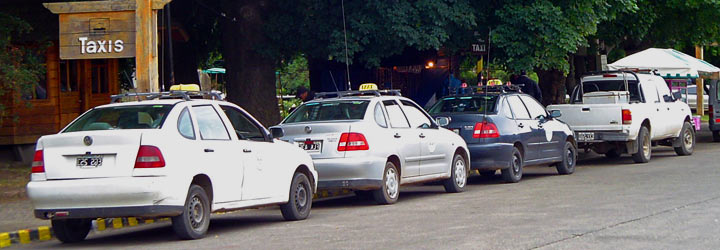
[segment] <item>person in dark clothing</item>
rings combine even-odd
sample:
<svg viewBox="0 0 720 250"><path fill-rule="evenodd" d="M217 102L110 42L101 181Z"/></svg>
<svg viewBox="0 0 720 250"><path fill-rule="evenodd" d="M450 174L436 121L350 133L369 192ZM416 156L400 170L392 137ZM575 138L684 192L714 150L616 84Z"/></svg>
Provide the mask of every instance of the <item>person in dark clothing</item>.
<svg viewBox="0 0 720 250"><path fill-rule="evenodd" d="M535 98L537 101L542 103L542 93L539 87L538 83L523 74L521 75L517 75L513 74L510 78L512 84L520 86L521 91Z"/></svg>
<svg viewBox="0 0 720 250"><path fill-rule="evenodd" d="M300 99L302 102L306 102L314 99L315 97L315 92L309 90L303 86L299 86L297 89L296 96L296 98Z"/></svg>

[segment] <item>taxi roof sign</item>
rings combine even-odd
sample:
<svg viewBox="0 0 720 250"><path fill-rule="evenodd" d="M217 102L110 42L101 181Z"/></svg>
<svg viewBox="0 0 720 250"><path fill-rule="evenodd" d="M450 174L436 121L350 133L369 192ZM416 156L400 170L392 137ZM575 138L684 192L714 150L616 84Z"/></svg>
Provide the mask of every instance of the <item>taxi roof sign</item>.
<svg viewBox="0 0 720 250"><path fill-rule="evenodd" d="M170 87L170 91L200 91L200 86L197 84L176 84L178 85L173 85Z"/></svg>
<svg viewBox="0 0 720 250"><path fill-rule="evenodd" d="M365 84L361 84L359 88L360 91L373 90L378 90L378 88L376 84L374 83L363 83Z"/></svg>

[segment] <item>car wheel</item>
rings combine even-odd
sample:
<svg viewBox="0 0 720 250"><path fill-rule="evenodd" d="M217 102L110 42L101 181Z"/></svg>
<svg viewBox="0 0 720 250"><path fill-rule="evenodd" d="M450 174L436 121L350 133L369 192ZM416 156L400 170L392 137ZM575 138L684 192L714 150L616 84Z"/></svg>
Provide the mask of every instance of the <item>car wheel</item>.
<svg viewBox="0 0 720 250"><path fill-rule="evenodd" d="M648 163L651 158L652 145L647 127L643 126L640 129L637 139L637 144L638 148L636 153L632 155L633 159L636 163Z"/></svg>
<svg viewBox="0 0 720 250"><path fill-rule="evenodd" d="M397 168L393 162L387 162L383 174L383 180L381 189L373 190L373 196L375 201L379 204L392 204L396 202L399 196L399 188L400 180Z"/></svg>
<svg viewBox="0 0 720 250"><path fill-rule="evenodd" d="M456 154L453 158L452 165L450 169L451 173L450 178L443 181L444 189L449 193L454 193L463 192L465 187L467 183L468 170L464 159L461 154Z"/></svg>
<svg viewBox="0 0 720 250"><path fill-rule="evenodd" d="M714 142L720 142L720 131L712 131L713 139Z"/></svg>
<svg viewBox="0 0 720 250"><path fill-rule="evenodd" d="M313 192L308 178L304 173L297 172L294 176L290 189L288 202L280 206L282 214L285 220L292 221L305 219L309 216L312 204Z"/></svg>
<svg viewBox="0 0 720 250"><path fill-rule="evenodd" d="M56 220L52 220L51 223L54 235L59 240L64 243L73 243L83 241L87 236L91 228L92 224L92 220L88 219L58 219Z"/></svg>
<svg viewBox="0 0 720 250"><path fill-rule="evenodd" d="M680 135L676 140L680 140L679 142L680 146L674 148L677 155L684 156L693 154L695 143L695 132L692 126L689 122L685 122L682 128Z"/></svg>
<svg viewBox="0 0 720 250"><path fill-rule="evenodd" d="M172 227L175 232L181 239L190 240L203 238L206 234L207 230L209 226L211 209L210 202L205 190L200 186L192 184L189 190L182 214L172 217Z"/></svg>
<svg viewBox="0 0 720 250"><path fill-rule="evenodd" d="M513 148L512 157L509 167L501 170L501 173L504 181L510 183L515 183L520 181L522 177L523 161L522 156L520 152L517 148Z"/></svg>
<svg viewBox="0 0 720 250"><path fill-rule="evenodd" d="M620 150L615 148L613 149L608 150L605 154L606 157L612 159L616 159L620 157L621 155Z"/></svg>
<svg viewBox="0 0 720 250"><path fill-rule="evenodd" d="M557 170L559 174L565 175L574 173L577 157L577 150L574 145L570 141L566 141L563 152L562 161L555 164Z"/></svg>
<svg viewBox="0 0 720 250"><path fill-rule="evenodd" d="M479 175L483 177L490 178L494 177L496 173L496 170L481 170L483 171L479 171Z"/></svg>

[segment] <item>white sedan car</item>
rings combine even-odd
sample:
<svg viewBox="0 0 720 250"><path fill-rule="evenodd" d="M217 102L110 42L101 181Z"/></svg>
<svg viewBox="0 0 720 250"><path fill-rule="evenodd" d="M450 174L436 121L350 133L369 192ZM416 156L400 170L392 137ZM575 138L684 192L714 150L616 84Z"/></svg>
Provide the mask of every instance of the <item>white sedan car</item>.
<svg viewBox="0 0 720 250"><path fill-rule="evenodd" d="M211 100L191 100L187 98L143 101L103 105L88 111L76 119L59 133L42 137L38 141L27 191L35 209L34 213L37 218L52 220L54 235L63 242L74 242L83 240L91 229L91 219L111 217L133 217L148 218L170 216L176 234L183 239L196 239L205 236L211 212L279 204L285 220L300 220L308 217L316 188L317 174L310 157L296 146L273 138L259 122L238 106L228 102Z"/></svg>
<svg viewBox="0 0 720 250"><path fill-rule="evenodd" d="M318 188L325 189L345 188L360 191L370 191L378 204L394 204L399 196L399 185L435 181L443 181L447 192L462 192L466 185L470 159L466 143L460 136L449 130L439 127L426 112L410 99L399 96L397 91L364 91L340 92L336 98L323 98L310 101L300 106L279 125L270 129L282 129L285 135L282 139L290 142L307 151L313 159L319 175Z"/></svg>

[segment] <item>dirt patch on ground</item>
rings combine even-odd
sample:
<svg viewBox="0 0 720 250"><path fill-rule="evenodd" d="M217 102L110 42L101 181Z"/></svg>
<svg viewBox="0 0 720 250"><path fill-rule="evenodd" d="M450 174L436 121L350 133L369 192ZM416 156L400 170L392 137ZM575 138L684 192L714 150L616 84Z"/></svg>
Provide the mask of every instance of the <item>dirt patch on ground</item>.
<svg viewBox="0 0 720 250"><path fill-rule="evenodd" d="M25 164L19 163L0 163L0 202L9 202L27 198L26 194L25 187L29 180L30 176L30 167Z"/></svg>

